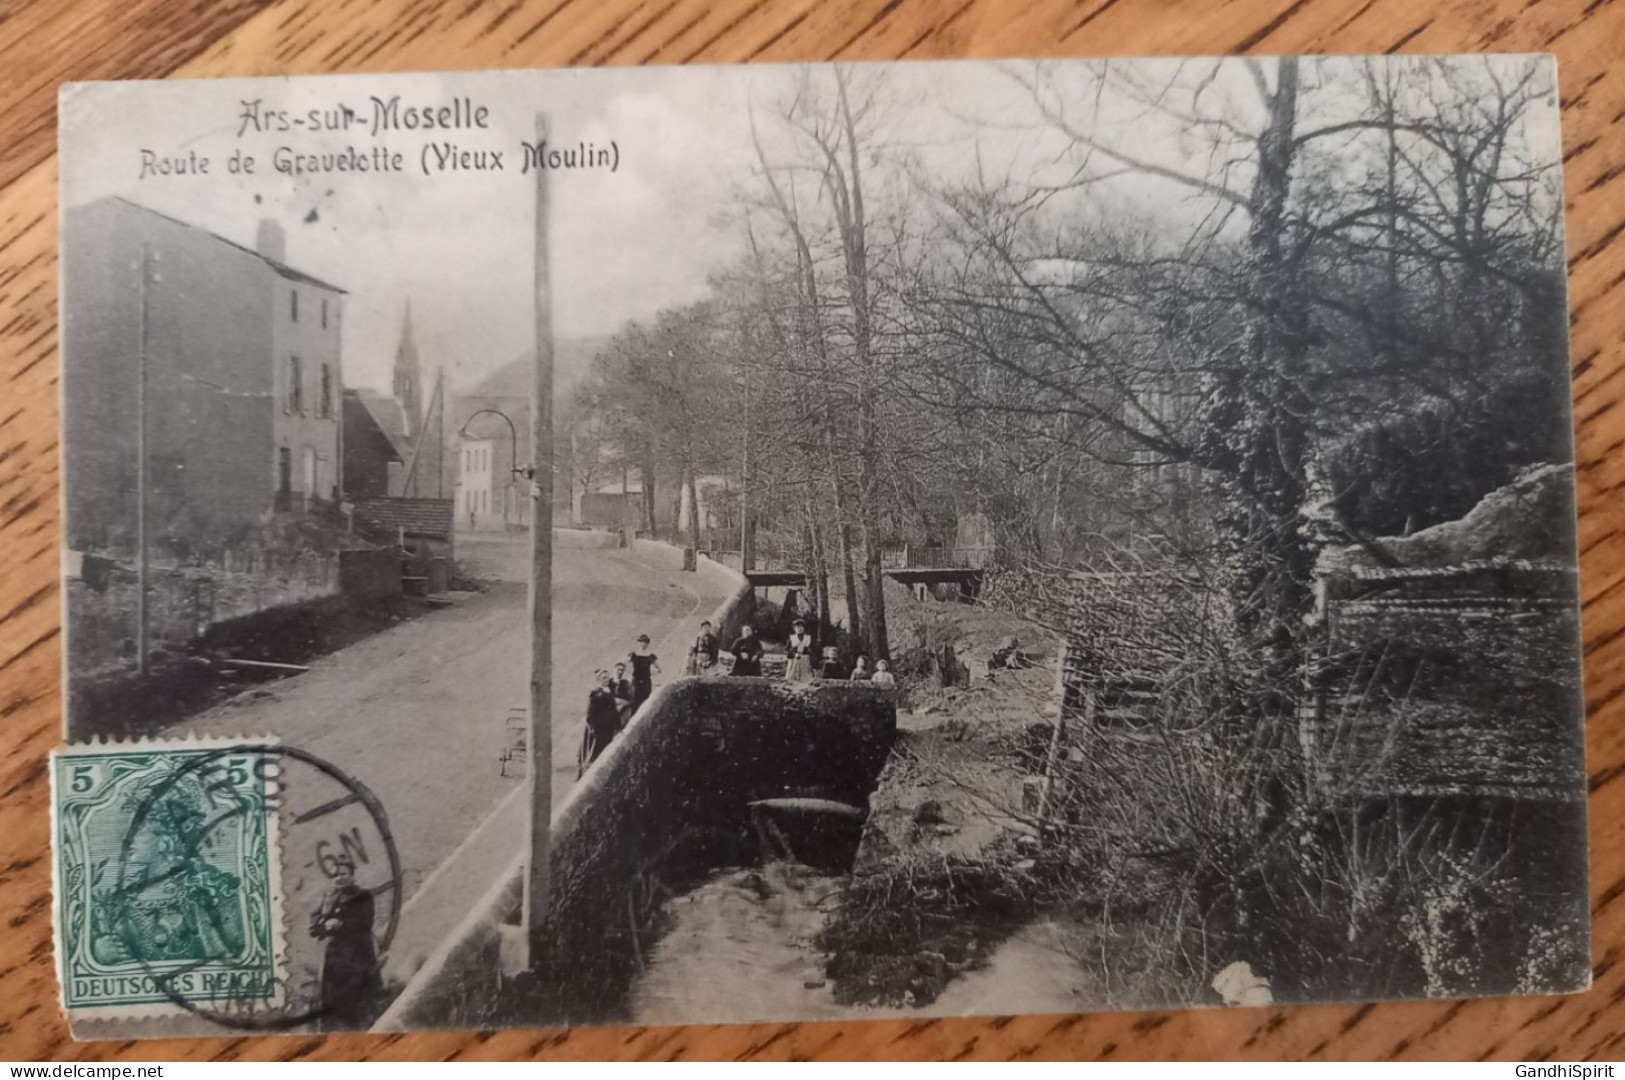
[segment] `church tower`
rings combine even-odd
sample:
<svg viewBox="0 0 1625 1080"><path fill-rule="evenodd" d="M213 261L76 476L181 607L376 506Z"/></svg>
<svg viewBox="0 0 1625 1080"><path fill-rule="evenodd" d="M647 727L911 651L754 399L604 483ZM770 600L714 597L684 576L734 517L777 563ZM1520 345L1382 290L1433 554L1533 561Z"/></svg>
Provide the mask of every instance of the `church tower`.
<svg viewBox="0 0 1625 1080"><path fill-rule="evenodd" d="M404 412L408 439L415 445L423 427L420 364L411 321L410 298L407 299L400 340L395 357L393 372L393 395L400 403Z"/></svg>

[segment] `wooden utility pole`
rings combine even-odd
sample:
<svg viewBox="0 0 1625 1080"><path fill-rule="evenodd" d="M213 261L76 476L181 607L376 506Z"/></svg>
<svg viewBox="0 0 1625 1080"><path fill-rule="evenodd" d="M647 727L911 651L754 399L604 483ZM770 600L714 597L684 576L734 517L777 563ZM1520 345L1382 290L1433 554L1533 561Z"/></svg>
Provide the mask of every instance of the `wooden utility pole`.
<svg viewBox="0 0 1625 1080"><path fill-rule="evenodd" d="M528 599L532 639L529 712L529 772L530 800L522 913L527 949L527 967L535 971L547 952L544 932L550 897L550 848L552 759L551 692L552 503L554 483L554 458L552 414L554 368L547 170L538 164L535 173L534 297L535 353L531 407L532 436L532 560ZM535 137L539 148L549 137L548 115L537 113Z"/></svg>
<svg viewBox="0 0 1625 1080"><path fill-rule="evenodd" d="M138 419L136 457L137 483L137 503L136 512L138 589L136 619L136 646L139 675L146 676L149 670L149 582L150 570L148 510L149 464L148 427L149 299L150 251L147 243L141 247L138 316L137 413Z"/></svg>
<svg viewBox="0 0 1625 1080"><path fill-rule="evenodd" d="M741 467L741 492L740 499L741 521L741 568L744 573L755 569L755 532L752 520L751 483L751 391L749 361L742 366L744 428Z"/></svg>

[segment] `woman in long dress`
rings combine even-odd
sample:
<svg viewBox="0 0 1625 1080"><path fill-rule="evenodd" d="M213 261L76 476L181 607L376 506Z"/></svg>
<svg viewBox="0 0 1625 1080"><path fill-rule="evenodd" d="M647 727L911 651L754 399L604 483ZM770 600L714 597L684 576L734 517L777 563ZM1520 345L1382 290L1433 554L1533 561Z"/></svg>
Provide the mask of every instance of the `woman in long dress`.
<svg viewBox="0 0 1625 1080"><path fill-rule="evenodd" d="M688 674L699 676L712 674L717 666L720 646L718 639L709 620L701 622L700 631L690 649Z"/></svg>
<svg viewBox="0 0 1625 1080"><path fill-rule="evenodd" d="M590 691L583 740L578 756L578 780L583 775L587 767L600 756L619 731L622 725L620 708L614 694L612 676L607 672L600 671L597 675L597 685Z"/></svg>
<svg viewBox="0 0 1625 1080"><path fill-rule="evenodd" d="M793 683L808 682L813 678L811 656L814 642L803 621L797 620L793 625L793 630L786 643L786 680Z"/></svg>
<svg viewBox="0 0 1625 1080"><path fill-rule="evenodd" d="M645 634L637 637L637 648L629 654L628 659L631 665L632 699L632 711L633 715L652 694L652 676L660 671L657 656L650 649L650 638Z"/></svg>
<svg viewBox="0 0 1625 1080"><path fill-rule="evenodd" d="M320 986L322 1011L319 1025L326 1030L364 1030L376 1019L374 1014L383 991L373 932L375 908L372 892L354 883L355 863L350 856L341 854L335 858L334 883L311 916L309 929L312 936L325 942Z"/></svg>

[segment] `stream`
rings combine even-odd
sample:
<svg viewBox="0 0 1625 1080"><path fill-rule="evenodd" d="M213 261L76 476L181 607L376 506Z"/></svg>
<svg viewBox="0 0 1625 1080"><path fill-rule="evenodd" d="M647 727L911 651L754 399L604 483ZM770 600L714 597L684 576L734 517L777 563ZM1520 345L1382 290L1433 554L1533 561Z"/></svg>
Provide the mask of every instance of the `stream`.
<svg viewBox="0 0 1625 1080"><path fill-rule="evenodd" d="M773 861L757 867L714 870L693 890L666 902L667 930L649 953L643 974L634 981L631 997L632 1022L651 1025L713 1022L749 1022L826 1019L872 1014L872 1010L837 1005L824 974L825 956L813 942L824 923L826 909L835 902L844 878L787 861Z"/></svg>

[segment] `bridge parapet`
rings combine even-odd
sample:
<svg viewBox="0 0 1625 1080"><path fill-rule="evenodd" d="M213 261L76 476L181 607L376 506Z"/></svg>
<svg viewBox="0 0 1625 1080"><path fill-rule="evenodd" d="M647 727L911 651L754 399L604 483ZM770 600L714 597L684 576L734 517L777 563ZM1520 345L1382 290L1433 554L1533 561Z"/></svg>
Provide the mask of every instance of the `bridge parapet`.
<svg viewBox="0 0 1625 1080"><path fill-rule="evenodd" d="M616 1019L639 960L641 924L653 910L639 910L663 878L738 861L753 840L751 801L811 792L865 806L896 737L895 695L885 688L845 683L786 684L772 679L685 678L660 688L559 807L552 822L552 894L549 914L552 982L538 997L512 994L499 974L503 924L518 919L521 869L517 860L460 928L432 955L376 1026L382 1031L426 1026L610 1022Z"/></svg>

